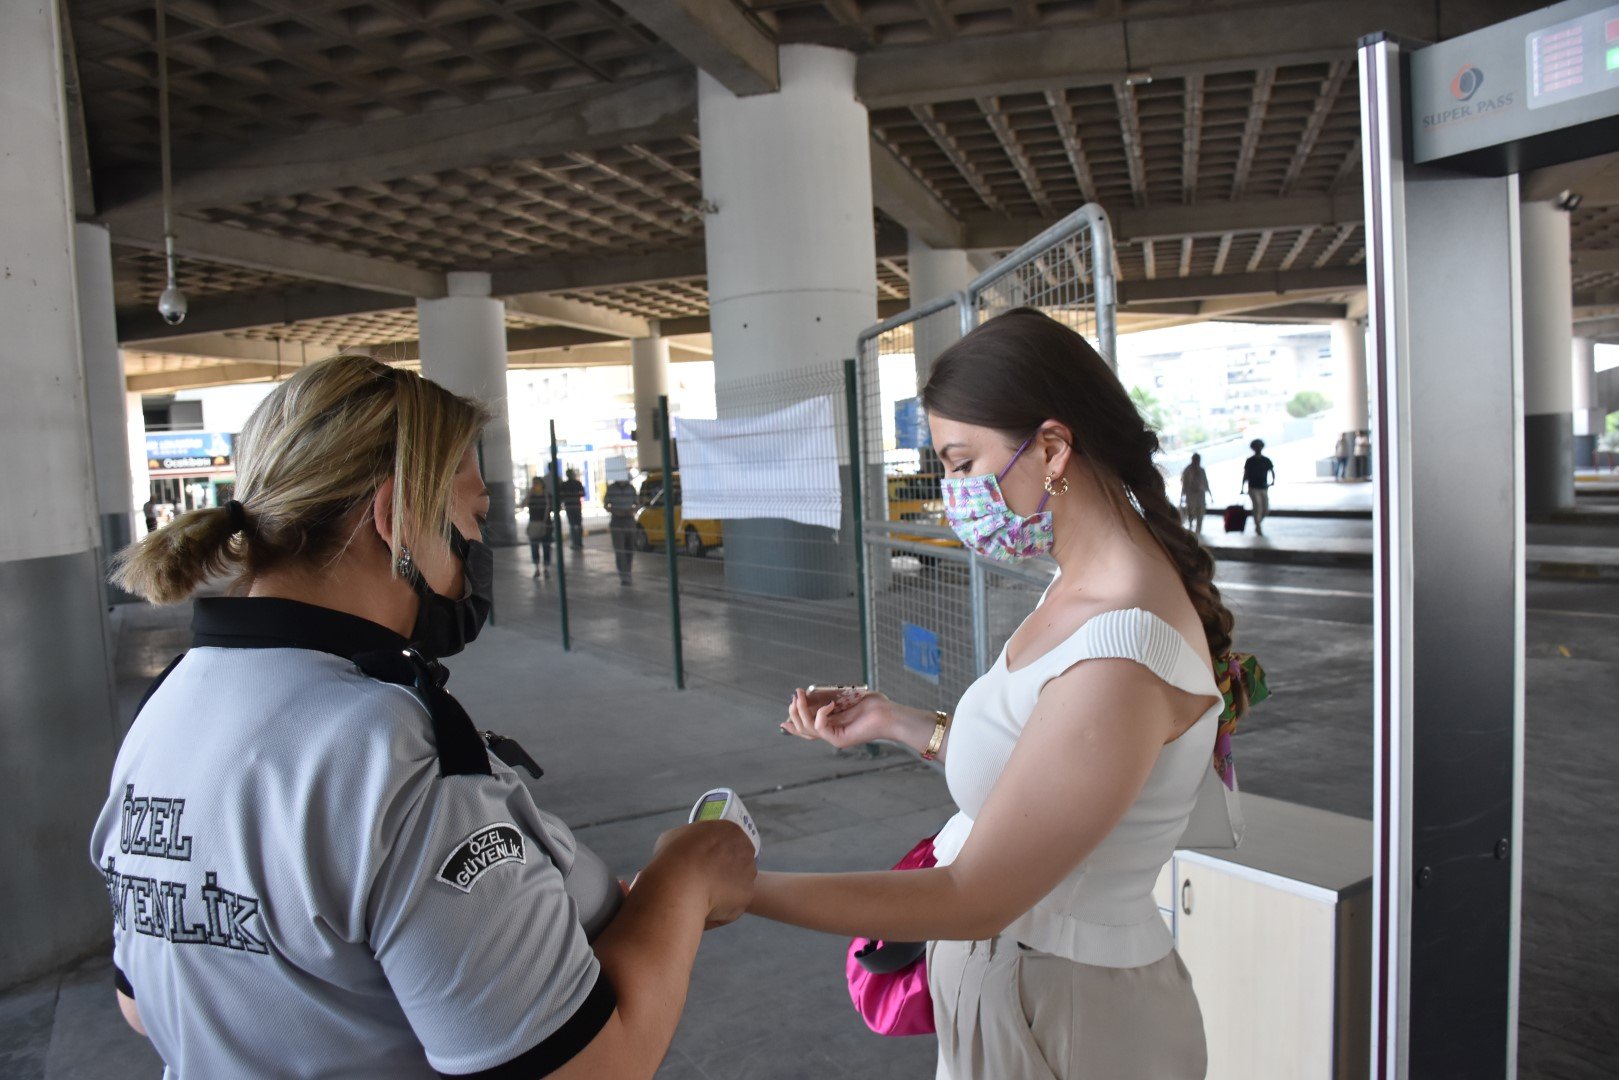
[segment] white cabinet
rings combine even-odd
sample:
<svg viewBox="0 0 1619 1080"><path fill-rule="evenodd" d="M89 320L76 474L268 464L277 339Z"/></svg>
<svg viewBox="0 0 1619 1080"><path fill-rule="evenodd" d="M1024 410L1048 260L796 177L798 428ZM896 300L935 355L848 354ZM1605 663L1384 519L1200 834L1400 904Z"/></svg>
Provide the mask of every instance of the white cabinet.
<svg viewBox="0 0 1619 1080"><path fill-rule="evenodd" d="M1191 974L1204 1017L1209 1053L1209 1080L1339 1080L1368 1075L1372 848L1370 822L1245 794L1242 803L1248 829L1238 850L1178 850L1155 892L1161 906L1170 900L1177 948Z"/></svg>

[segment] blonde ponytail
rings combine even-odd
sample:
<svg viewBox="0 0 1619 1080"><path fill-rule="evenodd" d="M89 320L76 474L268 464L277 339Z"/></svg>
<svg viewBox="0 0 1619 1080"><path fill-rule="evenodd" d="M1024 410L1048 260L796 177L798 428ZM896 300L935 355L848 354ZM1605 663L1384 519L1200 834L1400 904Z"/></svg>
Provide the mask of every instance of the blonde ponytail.
<svg viewBox="0 0 1619 1080"><path fill-rule="evenodd" d="M176 603L187 598L209 579L222 575L240 563L242 555L230 512L222 506L185 512L138 543L118 552L112 563L111 581L122 589L158 604Z"/></svg>

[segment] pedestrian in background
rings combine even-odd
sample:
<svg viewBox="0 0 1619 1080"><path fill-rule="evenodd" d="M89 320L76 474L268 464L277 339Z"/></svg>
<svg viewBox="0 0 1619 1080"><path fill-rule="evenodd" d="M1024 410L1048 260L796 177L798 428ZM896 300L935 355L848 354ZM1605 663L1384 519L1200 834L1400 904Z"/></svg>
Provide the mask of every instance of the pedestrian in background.
<svg viewBox="0 0 1619 1080"><path fill-rule="evenodd" d="M548 579L550 575L552 530L552 505L544 475L536 475L532 481L526 504L529 516L526 531L530 546L534 579L543 576Z"/></svg>
<svg viewBox="0 0 1619 1080"><path fill-rule="evenodd" d="M1256 535L1263 536L1262 523L1269 510L1268 489L1275 479L1275 470L1272 461L1262 453L1265 443L1260 439L1255 439L1250 444L1253 454L1245 461L1243 486L1252 503Z"/></svg>
<svg viewBox="0 0 1619 1080"><path fill-rule="evenodd" d="M1206 472L1202 467L1200 453L1193 453L1190 462L1181 475L1181 493L1182 512L1187 528L1194 533L1201 533L1206 510L1206 499L1213 496Z"/></svg>
<svg viewBox="0 0 1619 1080"><path fill-rule="evenodd" d="M1335 479L1341 481L1349 478L1351 454L1354 448L1354 435L1349 432L1345 432L1340 435L1335 448Z"/></svg>
<svg viewBox="0 0 1619 1080"><path fill-rule="evenodd" d="M617 569L623 586L631 584L631 571L637 526L634 515L640 503L635 490L627 477L621 477L608 484L604 496L604 505L609 515L609 529Z"/></svg>
<svg viewBox="0 0 1619 1080"><path fill-rule="evenodd" d="M558 494L568 520L570 545L575 549L583 549L582 506L585 489L579 478L578 470L570 467L566 472L566 478L559 486Z"/></svg>

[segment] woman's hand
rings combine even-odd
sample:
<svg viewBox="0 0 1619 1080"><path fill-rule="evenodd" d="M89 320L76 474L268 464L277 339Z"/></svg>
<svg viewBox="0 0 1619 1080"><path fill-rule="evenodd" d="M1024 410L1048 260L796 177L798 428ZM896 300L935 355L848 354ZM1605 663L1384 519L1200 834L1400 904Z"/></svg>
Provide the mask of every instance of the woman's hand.
<svg viewBox="0 0 1619 1080"><path fill-rule="evenodd" d="M859 692L850 700L851 691L829 688L811 694L802 688L794 691L786 721L781 724L782 731L809 740L820 739L839 749L881 739L894 739L895 706L885 695L874 691Z"/></svg>

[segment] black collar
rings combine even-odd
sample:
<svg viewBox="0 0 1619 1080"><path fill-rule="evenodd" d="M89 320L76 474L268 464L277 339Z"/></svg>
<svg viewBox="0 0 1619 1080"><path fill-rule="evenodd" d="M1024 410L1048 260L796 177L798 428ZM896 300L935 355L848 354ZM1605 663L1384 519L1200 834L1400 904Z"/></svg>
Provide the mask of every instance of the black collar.
<svg viewBox="0 0 1619 1080"><path fill-rule="evenodd" d="M351 660L362 653L385 652L402 653L409 646L406 638L386 627L362 617L295 600L267 597L211 597L196 599L192 625L194 647L257 648L298 648L330 653Z"/></svg>
<svg viewBox="0 0 1619 1080"><path fill-rule="evenodd" d="M326 652L352 661L364 675L381 681L414 687L429 712L442 775L492 774L485 742L464 709L443 687L449 673L441 665L411 649L406 638L378 623L336 610L282 598L213 597L196 599L193 618L193 647L254 648L294 648Z"/></svg>

